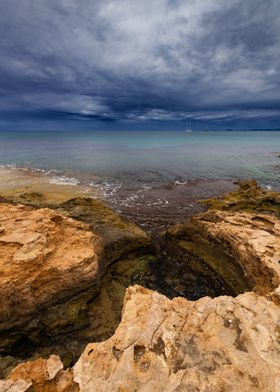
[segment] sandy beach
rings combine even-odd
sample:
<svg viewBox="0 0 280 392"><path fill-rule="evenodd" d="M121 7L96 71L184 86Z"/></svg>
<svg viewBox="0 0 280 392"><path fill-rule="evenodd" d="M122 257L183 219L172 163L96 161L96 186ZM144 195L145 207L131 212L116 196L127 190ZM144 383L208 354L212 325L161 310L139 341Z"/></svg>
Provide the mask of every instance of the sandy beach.
<svg viewBox="0 0 280 392"><path fill-rule="evenodd" d="M41 198L47 203L51 203L62 202L74 197L83 196L94 195L94 189L89 187L73 185L68 183L61 184L59 181L56 182L51 175L46 174L41 171L35 171L30 169L16 168L0 167L0 192L1 196L9 198L10 197L16 197L20 196L28 201L28 196L33 194L33 198L37 193L37 198Z"/></svg>

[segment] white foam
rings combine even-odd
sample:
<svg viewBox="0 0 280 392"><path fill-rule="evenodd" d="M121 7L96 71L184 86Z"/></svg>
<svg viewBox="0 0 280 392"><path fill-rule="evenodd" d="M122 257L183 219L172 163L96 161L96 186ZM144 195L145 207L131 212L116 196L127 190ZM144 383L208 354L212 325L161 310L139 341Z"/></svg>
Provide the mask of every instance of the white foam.
<svg viewBox="0 0 280 392"><path fill-rule="evenodd" d="M53 175L50 179L50 183L52 184L61 185L73 185L75 186L80 184L80 182L78 179L74 178L70 178L63 175L60 176L58 175L54 176Z"/></svg>
<svg viewBox="0 0 280 392"><path fill-rule="evenodd" d="M177 185L185 185L189 182L187 180L183 181L175 180L174 183L175 187Z"/></svg>

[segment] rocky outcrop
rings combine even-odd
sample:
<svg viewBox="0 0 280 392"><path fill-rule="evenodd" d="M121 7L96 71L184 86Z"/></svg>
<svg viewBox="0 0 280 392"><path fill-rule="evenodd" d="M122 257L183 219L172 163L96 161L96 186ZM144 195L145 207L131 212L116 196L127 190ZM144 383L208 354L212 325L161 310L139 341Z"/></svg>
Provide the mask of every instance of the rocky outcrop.
<svg viewBox="0 0 280 392"><path fill-rule="evenodd" d="M276 289L280 284L280 221L272 215L267 215L255 213L216 211L211 211L195 219L199 225L203 227L207 232L208 236L223 244L226 249L232 254L244 271L247 280L254 291L262 295L267 295Z"/></svg>
<svg viewBox="0 0 280 392"><path fill-rule="evenodd" d="M124 219L114 212L113 210L103 203L97 200L89 198L75 198L58 205L58 210L78 220L80 220L89 224L92 231L100 236L102 247L102 256L103 262L101 267L114 261L136 250L145 248L150 245L150 238L144 231L135 224Z"/></svg>
<svg viewBox="0 0 280 392"><path fill-rule="evenodd" d="M180 253L190 260L195 257L201 262L213 269L228 286L229 290L236 295L242 292L252 290L260 294L272 298L276 303L280 303L279 291L280 277L280 193L266 191L259 187L255 181L242 181L238 190L227 194L222 197L200 201L209 207L208 211L193 217L191 222L174 226L166 231L165 238L170 253L171 250L176 254Z"/></svg>
<svg viewBox="0 0 280 392"><path fill-rule="evenodd" d="M96 277L98 270L98 260L97 253L99 238L90 231L88 225L64 216L49 209L40 209L36 210L22 205L15 206L10 204L0 203L0 250L1 254L0 267L0 330L14 328L24 324L32 318L38 309L55 304L64 299L74 295L91 285Z"/></svg>
<svg viewBox="0 0 280 392"><path fill-rule="evenodd" d="M26 299L21 303L11 301L3 311L3 316L11 306L16 315L9 314L9 321L1 319L2 329L7 321L13 327L0 333L1 348L5 356L1 364L9 370L22 361L21 351L26 345L26 341L36 344L42 339L47 342L46 350L36 353L49 359L39 359L20 364L0 384L0 392L82 392L179 391L216 392L238 391L251 392L278 392L280 388L280 243L279 196L275 193L262 191L254 182L241 183L241 189L217 200L208 200L209 211L192 218L192 222L175 226L154 240L156 256L141 251L149 245L149 237L133 224L124 221L101 203L91 199L77 198L52 207L57 211L1 204L0 245L5 257L3 261L4 297L12 284L20 301L19 291L23 288L22 297ZM171 297L178 294L194 299L207 295L195 302L179 297L169 299L155 291L135 285L126 289L121 322L112 337L113 332L119 321L119 314L125 287L139 282L147 287L164 292ZM75 361L63 359L64 369L60 358L49 353L72 354L77 349L74 359L84 343L97 341L88 345L74 366ZM83 272L77 274L70 257L73 244L79 244L75 265ZM58 273L58 286L53 279L40 281L41 277L52 275L54 271ZM83 257L88 249L92 249L86 265L92 267L85 271ZM72 270L75 277L72 288L67 286ZM227 293L237 297L223 296L209 298L206 293L212 296ZM58 343L67 347L68 353L57 347ZM17 269L11 279L6 274L13 271L15 265ZM49 340L53 333L57 340ZM23 282L17 285L19 275ZM68 335L56 334L58 330ZM71 237L72 229L77 233ZM190 296L194 288L198 291Z"/></svg>
<svg viewBox="0 0 280 392"><path fill-rule="evenodd" d="M280 347L279 334L280 308L266 299L254 293L246 293L235 298L229 297L218 297L214 299L206 297L194 302L181 298L170 300L156 292L135 285L127 289L121 323L113 337L105 342L88 345L77 363L72 370L62 371L58 358L51 357L49 361L29 363L20 366L13 371L7 380L0 382L0 391L10 391L11 386L19 385L17 392L34 391L72 391L88 392L97 391L101 392L140 391L144 392L157 391L174 392L185 391L218 392L236 391L249 392L277 392L280 387ZM56 389L49 389L50 379L56 379ZM64 381L68 388L57 388ZM42 366L44 370L44 380L42 380ZM41 381L39 389L37 380ZM29 389L31 382L33 389Z"/></svg>
<svg viewBox="0 0 280 392"><path fill-rule="evenodd" d="M8 380L0 382L0 391L3 392L74 392L79 392L79 387L73 380L73 373L71 369L64 371L63 369L63 365L59 357L55 355L51 355L49 359L39 359L33 362L27 362L17 367L10 375Z"/></svg>
<svg viewBox="0 0 280 392"><path fill-rule="evenodd" d="M220 197L200 201L200 202L208 207L208 209L234 211L243 211L255 213L255 212L272 214L280 218L280 193L266 190L260 187L255 180L245 180L239 182L239 188L233 192L227 193Z"/></svg>
<svg viewBox="0 0 280 392"><path fill-rule="evenodd" d="M100 317L96 317L92 308L96 308L94 300L100 290L101 278L106 272L107 267L117 259L128 257L129 253L149 245L149 237L136 226L124 221L101 203L88 199L81 199L78 204L75 199L55 210L47 208L38 209L20 204L0 203L0 299L0 374L4 375L14 366L21 362L25 358L31 358L36 351L43 355L48 355L53 352L59 352L63 357L64 362L69 364L77 359L86 343L93 340L96 331L97 337L111 336L120 319L121 303L117 307L118 311L113 314L113 322L105 328L99 325ZM69 335L74 336L73 343L69 343ZM118 297L123 298L125 286ZM106 319L102 314L101 320ZM76 333L82 330L83 334ZM75 215L75 220L71 215Z"/></svg>

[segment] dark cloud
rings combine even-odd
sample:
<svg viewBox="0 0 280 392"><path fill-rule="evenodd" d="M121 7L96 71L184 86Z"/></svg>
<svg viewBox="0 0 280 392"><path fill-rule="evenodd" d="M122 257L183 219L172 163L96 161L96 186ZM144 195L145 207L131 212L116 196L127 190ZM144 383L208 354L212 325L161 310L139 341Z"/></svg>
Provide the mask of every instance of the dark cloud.
<svg viewBox="0 0 280 392"><path fill-rule="evenodd" d="M0 94L0 128L23 127L55 128L74 127L147 127L166 126L178 128L190 117L196 120L197 127L222 127L230 125L239 127L280 127L280 99L280 4L278 0L231 0L162 0L134 2L126 0L0 0Z"/></svg>

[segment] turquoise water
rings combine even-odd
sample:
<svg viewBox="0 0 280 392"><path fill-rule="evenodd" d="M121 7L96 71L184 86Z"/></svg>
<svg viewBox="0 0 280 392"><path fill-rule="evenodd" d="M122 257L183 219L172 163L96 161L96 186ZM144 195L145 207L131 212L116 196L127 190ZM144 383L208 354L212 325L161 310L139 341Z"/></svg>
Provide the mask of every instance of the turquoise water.
<svg viewBox="0 0 280 392"><path fill-rule="evenodd" d="M22 131L12 132L0 132L0 164L12 164L48 170L56 170L61 174L66 174L84 181L96 181L101 180L116 181L120 183L131 183L135 182L146 183L162 181L181 181L195 179L226 179L233 180L243 178L254 178L267 185L274 187L279 187L280 171L280 158L276 155L280 150L280 132L195 132L191 133L179 132L107 132L86 131L76 132L30 132Z"/></svg>

